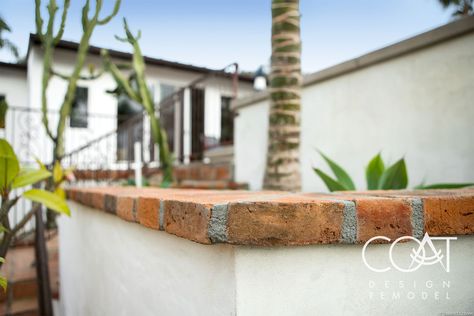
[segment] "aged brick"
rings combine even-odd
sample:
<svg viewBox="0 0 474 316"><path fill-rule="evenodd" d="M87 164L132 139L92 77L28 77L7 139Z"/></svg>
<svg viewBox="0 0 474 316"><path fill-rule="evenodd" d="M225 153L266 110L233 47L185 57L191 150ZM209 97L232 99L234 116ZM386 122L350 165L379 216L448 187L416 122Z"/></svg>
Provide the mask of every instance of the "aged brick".
<svg viewBox="0 0 474 316"><path fill-rule="evenodd" d="M144 226L150 228L155 229L159 229L160 225L159 220L160 200L156 198L140 197L137 200L136 211L137 217L137 221Z"/></svg>
<svg viewBox="0 0 474 316"><path fill-rule="evenodd" d="M431 235L445 235L468 234L474 233L474 194L465 194L467 195L428 197L423 198L423 202L425 214L425 230Z"/></svg>
<svg viewBox="0 0 474 316"><path fill-rule="evenodd" d="M355 203L357 219L357 242L362 243L375 236L386 236L392 239L408 235L412 235L412 196L408 197L383 196L371 195L371 191L363 192L338 192L331 194L303 194L306 196L310 196L333 200L344 200L351 201ZM385 192L383 191L374 191L377 192Z"/></svg>
<svg viewBox="0 0 474 316"><path fill-rule="evenodd" d="M230 243L268 246L275 245L301 245L306 244L339 242L341 238L341 227L343 219L344 204L339 202L323 201L316 201L300 197L296 197L269 201L238 203L230 203L228 209L228 239Z"/></svg>
<svg viewBox="0 0 474 316"><path fill-rule="evenodd" d="M198 242L206 244L210 244L210 240L207 231L209 223L211 205L205 205L190 201L166 200L164 203L164 230L169 233Z"/></svg>
<svg viewBox="0 0 474 316"><path fill-rule="evenodd" d="M433 235L447 235L474 234L474 189L414 191L405 190L395 191L381 191L296 194L281 192L260 192L216 190L136 188L130 187L67 188L68 198L88 206L116 214L127 221L138 222L144 226L159 230L160 224L166 232L194 241L206 244L213 242L224 242L236 244L261 246L284 245L297 245L346 242L364 242L375 236L383 235L393 239L401 236L410 235L422 236L424 230ZM160 222L160 205L163 212L163 221ZM187 167L186 171L196 170Z"/></svg>
<svg viewBox="0 0 474 316"><path fill-rule="evenodd" d="M355 198L357 215L358 229L357 238L359 242L364 242L373 237L382 235L394 239L403 236L412 235L411 210L411 204L409 200L403 199L367 198Z"/></svg>
<svg viewBox="0 0 474 316"><path fill-rule="evenodd" d="M215 169L215 179L218 180L230 180L231 178L231 176L230 171L228 166L216 166Z"/></svg>
<svg viewBox="0 0 474 316"><path fill-rule="evenodd" d="M134 197L124 196L118 196L116 202L116 207L117 215L121 218L128 221L135 222L136 220L136 204L135 199Z"/></svg>
<svg viewBox="0 0 474 316"><path fill-rule="evenodd" d="M116 195L112 194L105 194L104 199L104 210L109 213L116 214L117 200L117 199Z"/></svg>
<svg viewBox="0 0 474 316"><path fill-rule="evenodd" d="M90 192L91 197L90 200L90 206L99 210L105 210L105 194L101 191L97 191L95 192Z"/></svg>
<svg viewBox="0 0 474 316"><path fill-rule="evenodd" d="M81 195L80 196L80 202L85 205L87 206L91 206L92 205L91 200L92 197L89 191L83 191Z"/></svg>

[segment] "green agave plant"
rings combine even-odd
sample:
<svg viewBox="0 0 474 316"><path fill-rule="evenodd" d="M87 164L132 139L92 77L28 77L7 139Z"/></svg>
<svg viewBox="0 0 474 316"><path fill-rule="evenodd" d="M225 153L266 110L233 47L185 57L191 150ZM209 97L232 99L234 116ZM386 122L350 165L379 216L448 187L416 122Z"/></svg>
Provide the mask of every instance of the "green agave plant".
<svg viewBox="0 0 474 316"><path fill-rule="evenodd" d="M406 189L408 185L408 175L406 165L404 158L400 159L390 166L386 167L380 153L371 159L366 168L366 173L367 190L397 190ZM324 182L330 192L339 191L351 191L356 190L354 183L346 171L323 153L319 151L320 154L329 166L335 177L335 179L318 168L313 168L315 172ZM453 189L474 186L474 183L439 183L427 185L422 184L415 187L415 189Z"/></svg>

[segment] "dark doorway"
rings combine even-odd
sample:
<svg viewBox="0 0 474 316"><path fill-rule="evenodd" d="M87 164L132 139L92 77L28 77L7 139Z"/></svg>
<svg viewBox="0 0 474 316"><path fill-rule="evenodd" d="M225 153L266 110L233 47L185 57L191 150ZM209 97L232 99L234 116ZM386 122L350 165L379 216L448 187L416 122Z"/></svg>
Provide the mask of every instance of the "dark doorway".
<svg viewBox="0 0 474 316"><path fill-rule="evenodd" d="M143 111L141 105L133 101L124 95L118 95L117 120L117 161L134 161L134 143L139 142L143 143L143 119L141 115L142 111Z"/></svg>
<svg viewBox="0 0 474 316"><path fill-rule="evenodd" d="M160 104L160 121L162 125L162 128L166 131L169 150L172 152L174 151L175 139L175 117L176 113L175 106L175 98L167 98L162 100Z"/></svg>
<svg viewBox="0 0 474 316"><path fill-rule="evenodd" d="M204 104L204 89L197 89L193 88L191 91L191 155L190 159L194 161L203 159L204 145L204 137L205 139L204 130L205 109Z"/></svg>

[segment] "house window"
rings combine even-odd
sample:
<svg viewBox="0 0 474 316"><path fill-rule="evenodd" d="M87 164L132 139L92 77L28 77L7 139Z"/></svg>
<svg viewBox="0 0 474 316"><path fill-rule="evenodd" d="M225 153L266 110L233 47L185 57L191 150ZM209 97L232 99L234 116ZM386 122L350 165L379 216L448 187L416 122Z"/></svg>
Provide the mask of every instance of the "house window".
<svg viewBox="0 0 474 316"><path fill-rule="evenodd" d="M234 120L233 113L231 109L231 102L232 98L228 97L221 97L221 131L220 144L229 144L233 143L234 124Z"/></svg>
<svg viewBox="0 0 474 316"><path fill-rule="evenodd" d="M160 84L160 101L161 101L165 99L171 95L175 92L175 87L171 85L165 84Z"/></svg>
<svg viewBox="0 0 474 316"><path fill-rule="evenodd" d="M77 128L88 128L88 89L84 87L77 87L75 97L72 106L70 118L70 127Z"/></svg>

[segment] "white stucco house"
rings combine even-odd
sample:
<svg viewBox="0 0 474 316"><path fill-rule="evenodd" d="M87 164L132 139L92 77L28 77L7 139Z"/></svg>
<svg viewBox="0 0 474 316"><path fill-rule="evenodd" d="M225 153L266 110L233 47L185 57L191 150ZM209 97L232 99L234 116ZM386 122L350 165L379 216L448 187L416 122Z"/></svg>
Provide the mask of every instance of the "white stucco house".
<svg viewBox="0 0 474 316"><path fill-rule="evenodd" d="M168 133L170 146L178 163L187 163L194 160L202 160L209 148L229 147L233 141L233 118L230 108L230 100L238 95L243 96L253 92L253 77L238 75L236 66L221 70L216 70L149 57L145 57L146 65L146 75L165 128ZM153 162L157 156L156 150L150 144L147 121L142 121L135 125L129 136L130 129L122 128L124 121L142 111L139 106L107 92L115 89L116 85L112 77L106 73L94 80L79 80L76 98L66 132L66 154L106 134L116 131L115 136L110 137L108 146L100 150L114 151L113 158L127 159L133 150L133 143L138 140L144 143L143 158ZM11 142L23 161L31 161L35 156L46 162L51 160L51 143L47 137L41 124L41 112L42 48L38 37L30 34L29 45L25 64L0 63L0 98L6 98L9 105L5 129L0 131ZM59 73L66 74L71 73L76 57L77 43L68 41L60 41L55 50L53 69ZM54 132L58 113L66 89L66 82L58 77L52 77L48 92L50 126ZM102 64L99 47L91 46L85 63L84 76L89 75L88 65L94 65L95 69L100 69ZM114 50L108 50L113 62L122 64L131 62L131 54Z"/></svg>

